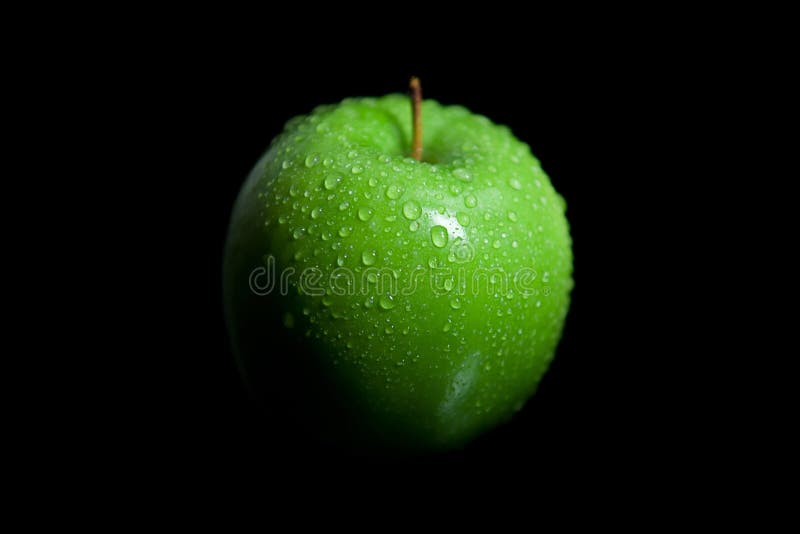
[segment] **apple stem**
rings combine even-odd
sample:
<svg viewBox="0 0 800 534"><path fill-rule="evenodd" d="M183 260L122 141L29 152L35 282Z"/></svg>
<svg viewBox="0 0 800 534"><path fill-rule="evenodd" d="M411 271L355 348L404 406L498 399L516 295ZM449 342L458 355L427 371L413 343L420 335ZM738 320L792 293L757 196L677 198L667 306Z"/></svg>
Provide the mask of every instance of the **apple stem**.
<svg viewBox="0 0 800 534"><path fill-rule="evenodd" d="M422 111L421 107L422 101L422 92L419 78L415 76L410 79L409 87L411 95L412 105L412 142L411 149L413 158L418 161L422 161L423 148L422 133Z"/></svg>

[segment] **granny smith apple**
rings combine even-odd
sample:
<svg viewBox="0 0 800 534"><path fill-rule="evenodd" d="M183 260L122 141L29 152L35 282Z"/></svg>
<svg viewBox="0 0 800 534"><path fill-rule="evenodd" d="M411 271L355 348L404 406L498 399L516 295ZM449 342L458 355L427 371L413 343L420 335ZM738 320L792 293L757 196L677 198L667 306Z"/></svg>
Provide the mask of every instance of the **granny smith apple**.
<svg viewBox="0 0 800 534"><path fill-rule="evenodd" d="M422 104L424 156L421 162L411 158L411 102L402 95L391 95L379 98L348 99L339 104L319 107L309 115L292 119L255 166L235 202L225 250L223 276L225 312L234 350L249 388L275 411L289 413L319 437L359 449L402 452L436 451L461 446L480 433L510 418L531 397L554 355L569 306L572 277L571 241L563 202L527 145L515 138L508 129L458 106L444 106L428 99Z"/></svg>

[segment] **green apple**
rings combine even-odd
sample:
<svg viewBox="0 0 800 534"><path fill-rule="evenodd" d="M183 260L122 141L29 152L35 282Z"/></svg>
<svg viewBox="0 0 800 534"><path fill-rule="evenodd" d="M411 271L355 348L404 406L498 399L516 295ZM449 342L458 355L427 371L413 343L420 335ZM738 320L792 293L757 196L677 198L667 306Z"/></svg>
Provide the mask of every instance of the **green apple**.
<svg viewBox="0 0 800 534"><path fill-rule="evenodd" d="M433 451L461 446L480 433L510 418L532 395L552 359L562 331L573 284L571 242L564 203L526 144L515 138L509 130L463 108L427 100L421 105L425 124L423 161L411 159L411 103L399 94L377 98L349 99L291 120L253 169L235 203L225 250L223 281L225 312L234 350L249 388L278 411L290 413L319 436L353 447L385 451Z"/></svg>

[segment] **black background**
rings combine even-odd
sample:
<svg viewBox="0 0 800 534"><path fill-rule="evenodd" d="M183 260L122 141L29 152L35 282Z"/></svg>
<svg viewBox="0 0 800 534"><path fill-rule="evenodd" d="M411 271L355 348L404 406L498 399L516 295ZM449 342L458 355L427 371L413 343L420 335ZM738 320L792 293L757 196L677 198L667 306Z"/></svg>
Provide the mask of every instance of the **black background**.
<svg viewBox="0 0 800 534"><path fill-rule="evenodd" d="M317 48L313 61L300 54L273 54L274 48L209 47L170 51L140 87L157 110L149 146L162 158L141 176L158 214L159 239L149 244L148 261L158 283L150 320L157 339L143 357L148 378L158 386L140 391L132 403L146 433L137 435L159 463L204 477L212 473L287 479L334 476L410 476L421 482L452 475L471 477L476 473L527 476L549 472L649 473L666 470L691 433L679 420L686 387L673 381L678 366L668 350L680 325L663 321L664 309L682 296L671 280L670 232L664 212L675 209L670 177L675 166L673 125L683 111L682 91L693 79L691 72L673 69L668 55L651 48L635 52L627 45L568 49L563 42L519 49L500 63L478 54L459 59L442 52L421 58L398 55L375 60L350 56L351 62L341 63L337 49ZM354 456L311 443L259 410L247 397L231 354L222 314L220 269L226 228L235 196L250 168L289 118L346 97L404 92L410 74L421 77L425 97L464 106L507 126L529 145L567 202L575 259L573 302L556 358L536 394L512 422L485 435L460 451L432 457L387 460Z"/></svg>
<svg viewBox="0 0 800 534"><path fill-rule="evenodd" d="M787 171L765 169L782 147L778 142L750 168L756 138L774 131L773 125L750 126L748 118L786 119L788 107L776 97L792 85L770 82L773 72L788 73L781 54L791 33L749 10L717 9L706 15L698 9L575 8L561 17L480 4L436 17L425 5L398 5L396 15L331 5L335 15L298 3L299 13L222 13L218 5L167 12L86 13L84 29L55 12L53 32L39 13L31 30L9 38L9 66L24 65L21 74L11 73L7 85L26 94L7 102L24 120L12 138L37 140L23 172L8 177L35 190L30 195L8 195L9 206L22 208L10 233L42 223L27 245L46 258L11 253L10 261L27 271L39 264L47 271L34 285L9 277L25 294L28 307L9 309L36 326L23 343L9 345L9 360L35 364L23 389L10 408L48 436L35 439L30 463L10 455L38 494L51 486L31 470L54 462L68 467L59 501L84 485L122 502L113 485L134 492L132 516L158 493L170 509L193 489L213 495L256 488L271 493L249 508L262 512L276 495L306 506L312 495L345 502L348 520L360 519L364 492L381 499L400 480L413 488L388 502L394 517L428 502L451 516L471 517L481 509L466 500L451 508L440 504L457 486L480 500L512 490L522 497L531 524L546 507L529 490L554 491L553 479L567 489L554 495L572 508L569 516L594 518L575 497L583 492L590 502L612 500L608 513L632 517L647 500L665 508L655 521L687 507L681 499L691 493L704 510L720 485L737 494L749 462L761 473L775 449L759 430L778 403L762 408L759 389L785 373L763 359L771 353L783 360L791 343L772 350L781 307L747 306L747 297L768 293L783 297L784 280L762 249L784 251L792 240L779 235L777 246L767 238L789 224L793 210L774 207ZM222 314L221 269L224 238L233 200L252 165L289 118L345 97L403 92L410 74L420 76L426 97L464 106L510 128L531 147L567 203L575 256L573 302L556 356L537 393L511 423L487 433L461 451L426 458L390 459L356 457L311 443L278 418L264 414L248 400L232 357ZM47 405L42 416L24 413L37 399ZM736 496L740 499L771 486L759 482ZM84 497L77 510L104 508ZM305 515L326 518L307 505ZM93 470L106 477L92 485Z"/></svg>

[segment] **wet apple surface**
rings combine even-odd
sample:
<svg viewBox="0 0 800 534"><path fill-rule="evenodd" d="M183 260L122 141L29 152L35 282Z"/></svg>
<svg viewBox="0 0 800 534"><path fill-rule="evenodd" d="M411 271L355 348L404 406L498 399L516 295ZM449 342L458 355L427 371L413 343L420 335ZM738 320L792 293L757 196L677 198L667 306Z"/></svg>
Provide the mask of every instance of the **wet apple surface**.
<svg viewBox="0 0 800 534"><path fill-rule="evenodd" d="M516 139L509 130L463 108L427 100L421 105L425 123L422 162L411 158L412 127L409 99L398 94L379 98L349 99L291 120L252 171L236 200L225 249L223 283L226 317L236 356L251 391L277 410L293 412L312 433L350 447L401 452L439 450L461 446L481 432L510 418L531 396L554 355L567 313L572 285L572 251L564 203L526 144Z"/></svg>

